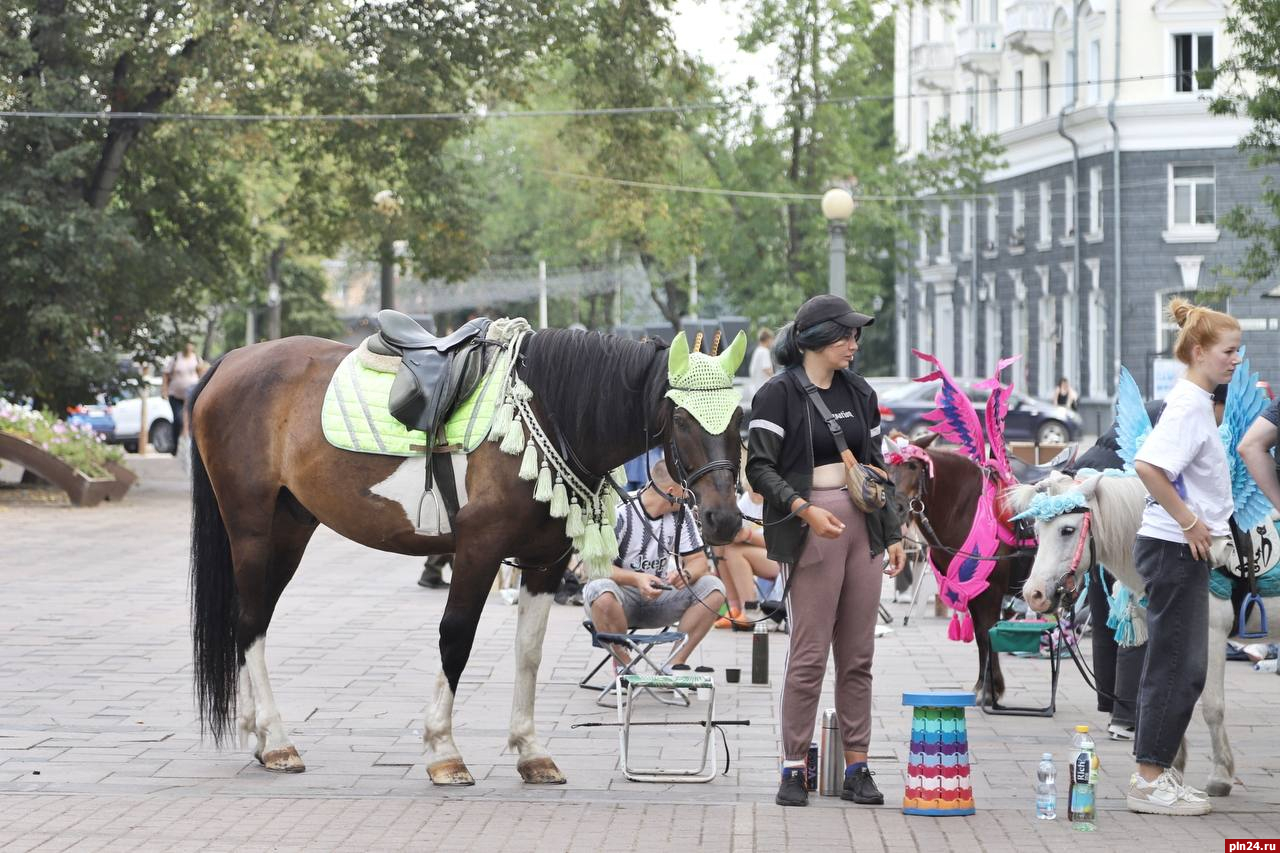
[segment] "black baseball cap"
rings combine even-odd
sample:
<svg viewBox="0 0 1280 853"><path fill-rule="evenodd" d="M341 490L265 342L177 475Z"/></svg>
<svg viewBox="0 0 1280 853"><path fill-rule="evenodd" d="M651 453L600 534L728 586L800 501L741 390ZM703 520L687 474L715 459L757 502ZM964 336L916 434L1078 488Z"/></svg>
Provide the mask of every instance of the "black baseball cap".
<svg viewBox="0 0 1280 853"><path fill-rule="evenodd" d="M797 312L795 319L795 327L797 331L804 331L822 322L833 321L847 328L854 329L873 324L875 318L855 311L844 298L829 294L824 294L812 298L805 302Z"/></svg>

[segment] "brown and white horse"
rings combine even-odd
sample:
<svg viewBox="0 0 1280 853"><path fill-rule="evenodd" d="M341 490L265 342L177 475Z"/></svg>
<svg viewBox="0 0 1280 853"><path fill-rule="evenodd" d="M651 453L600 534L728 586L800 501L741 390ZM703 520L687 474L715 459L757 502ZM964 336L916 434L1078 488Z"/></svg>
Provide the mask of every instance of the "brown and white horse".
<svg viewBox="0 0 1280 853"><path fill-rule="evenodd" d="M255 756L270 771L301 772L305 767L273 699L266 663L265 638L277 600L296 571L311 536L320 524L371 548L409 555L454 554L454 577L440 626L441 670L423 727L429 776L435 784L474 784L452 737L453 699L473 645L479 617L502 559L515 559L523 567L516 646L517 671L508 745L519 753L518 771L526 782L563 783L564 777L535 734L534 691L550 604L571 553L563 522L533 498L533 484L518 478L519 460L486 441L469 457L465 478L468 501L458 513L450 535L426 536L415 533L416 508L424 480L424 460L349 452L329 445L321 430L321 405L330 378L351 347L318 338L294 337L231 351L208 372L191 397L193 506L192 595L196 690L202 723L220 744L235 728L256 738ZM741 449L737 412L723 434L709 435L694 417L668 399L668 356L665 347L594 333L547 329L528 337L517 360L517 373L534 392L533 406L542 427L585 484L598 484L605 473L659 443L694 496L706 540L712 544L728 543L741 524L734 493Z"/></svg>

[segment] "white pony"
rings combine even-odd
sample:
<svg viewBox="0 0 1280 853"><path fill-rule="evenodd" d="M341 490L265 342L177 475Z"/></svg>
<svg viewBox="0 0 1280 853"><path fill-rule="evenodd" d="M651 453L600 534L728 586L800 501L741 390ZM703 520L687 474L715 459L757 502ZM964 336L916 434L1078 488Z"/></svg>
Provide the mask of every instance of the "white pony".
<svg viewBox="0 0 1280 853"><path fill-rule="evenodd" d="M1023 588L1024 599L1036 612L1047 612L1074 601L1094 563L1100 563L1140 600L1146 591L1133 559L1133 547L1145 505L1146 489L1136 476L1093 476L1078 484L1066 475L1056 474L1037 484L1014 487L1007 494L1010 505L1020 512L1028 508L1037 495L1059 496L1062 506L1077 505L1054 516L1035 520L1035 529L1039 544L1031 572ZM1210 595L1208 631L1208 666L1205 686L1201 699L1203 716L1212 736L1213 766L1205 789L1210 796L1229 796L1234 778L1234 761L1225 726L1225 644L1236 618L1231 599ZM1235 566L1235 550L1229 539L1212 554L1211 564ZM1264 642L1280 642L1280 620L1269 620L1271 631ZM1186 744L1185 736L1174 765L1181 772L1186 765ZM1272 614L1280 613L1280 598L1265 599ZM1258 630L1256 608L1250 618L1250 631ZM1107 630L1106 626L1095 626L1094 630Z"/></svg>

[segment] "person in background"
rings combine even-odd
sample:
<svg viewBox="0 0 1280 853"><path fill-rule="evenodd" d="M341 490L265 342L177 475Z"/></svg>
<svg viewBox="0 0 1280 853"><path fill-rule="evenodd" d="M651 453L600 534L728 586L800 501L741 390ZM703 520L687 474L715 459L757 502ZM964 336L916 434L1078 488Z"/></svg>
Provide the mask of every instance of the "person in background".
<svg viewBox="0 0 1280 853"><path fill-rule="evenodd" d="M1072 387L1067 377L1063 376L1058 381L1053 400L1055 405L1073 410L1078 410L1078 394Z"/></svg>
<svg viewBox="0 0 1280 853"><path fill-rule="evenodd" d="M774 369L771 351L775 338L773 330L763 326L758 333L758 345L751 357L748 374L750 386L750 392L753 397L774 374Z"/></svg>
<svg viewBox="0 0 1280 853"><path fill-rule="evenodd" d="M1207 678L1210 556L1214 538L1229 536L1233 503L1228 462L1214 416L1213 393L1218 385L1228 383L1240 362L1241 328L1232 316L1174 297L1167 310L1179 329L1173 353L1188 369L1166 396L1164 412L1136 454L1134 466L1149 495L1134 546L1134 561L1146 588L1148 639L1146 660L1139 687L1135 755L1138 764L1127 791L1127 808L1138 813L1172 815L1203 815L1212 811L1205 793L1184 784L1173 764Z"/></svg>
<svg viewBox="0 0 1280 853"><path fill-rule="evenodd" d="M431 589L444 589L450 586L449 582L444 579L443 573L444 567L450 565L452 555L433 555L426 558L423 571L418 581L419 586Z"/></svg>
<svg viewBox="0 0 1280 853"><path fill-rule="evenodd" d="M168 399L172 411L174 435L172 455L178 455L180 439L188 434L188 426L185 414L185 405L188 394L198 382L202 371L202 363L197 353L193 342L187 341L182 352L170 358L166 363L162 372L162 381L161 394ZM149 425L141 425L140 430L145 431Z"/></svg>
<svg viewBox="0 0 1280 853"><path fill-rule="evenodd" d="M731 544L716 547L719 575L726 588L729 608L728 615L717 620L714 627L720 629L750 630L752 624L744 619L744 614L756 600L756 576L774 582L779 576L781 567L767 556L762 522L763 498L747 485L743 495L739 497L738 505L743 517L742 528Z"/></svg>

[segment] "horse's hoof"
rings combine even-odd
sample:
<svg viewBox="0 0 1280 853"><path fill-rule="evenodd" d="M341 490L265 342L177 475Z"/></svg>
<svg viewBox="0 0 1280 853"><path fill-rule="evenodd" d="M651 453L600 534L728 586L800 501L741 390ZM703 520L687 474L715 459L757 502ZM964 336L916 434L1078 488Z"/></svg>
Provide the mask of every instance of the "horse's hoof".
<svg viewBox="0 0 1280 853"><path fill-rule="evenodd" d="M265 769L272 772L291 773L300 773L305 771L305 765L295 747L291 745L283 748L274 749L264 753L255 753L255 756Z"/></svg>
<svg viewBox="0 0 1280 853"><path fill-rule="evenodd" d="M553 759L548 756L543 756L517 762L517 770L525 783L534 784L565 784L567 779L558 768Z"/></svg>
<svg viewBox="0 0 1280 853"><path fill-rule="evenodd" d="M439 786L469 786L474 785L475 781L461 758L451 758L436 762L428 766L427 771L432 783Z"/></svg>
<svg viewBox="0 0 1280 853"><path fill-rule="evenodd" d="M1215 780L1208 782L1205 791L1211 797L1224 797L1229 796L1232 790L1232 785L1227 782Z"/></svg>

